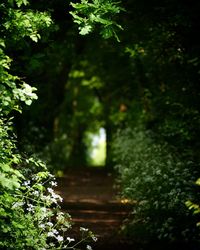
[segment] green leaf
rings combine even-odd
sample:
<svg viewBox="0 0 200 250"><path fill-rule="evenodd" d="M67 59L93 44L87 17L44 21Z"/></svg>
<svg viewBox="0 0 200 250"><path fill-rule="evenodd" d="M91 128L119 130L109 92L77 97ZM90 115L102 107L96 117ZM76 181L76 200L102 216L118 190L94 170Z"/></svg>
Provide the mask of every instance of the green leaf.
<svg viewBox="0 0 200 250"><path fill-rule="evenodd" d="M196 182L196 184L200 186L200 177Z"/></svg>
<svg viewBox="0 0 200 250"><path fill-rule="evenodd" d="M85 26L81 28L80 27L80 31L79 34L84 35L85 35L89 34L92 30L92 26L91 25L87 25Z"/></svg>
<svg viewBox="0 0 200 250"><path fill-rule="evenodd" d="M6 209L0 208L0 216L2 217L6 217L7 215L6 211L4 210Z"/></svg>
<svg viewBox="0 0 200 250"><path fill-rule="evenodd" d="M26 105L30 105L29 106L32 104L32 100L27 100L25 101Z"/></svg>
<svg viewBox="0 0 200 250"><path fill-rule="evenodd" d="M105 39L112 37L114 37L119 41L116 31L114 31L114 29L119 30L119 29L123 29L121 25L117 24L114 20L114 16L119 13L123 10L120 6L119 8L119 3L117 2L104 1L92 0L92 3L85 0L82 0L81 3L70 3L74 10L69 13L73 16L73 21L79 25L79 30L80 30L79 34L84 35L86 35L93 31L94 27L95 29L95 24L101 24L97 27L100 27L100 32ZM109 26L110 26L110 30L105 31L105 29Z"/></svg>
<svg viewBox="0 0 200 250"><path fill-rule="evenodd" d="M35 42L38 42L38 38L37 34L33 34L31 36L30 34L30 38Z"/></svg>
<svg viewBox="0 0 200 250"><path fill-rule="evenodd" d="M44 187L40 184L36 184L32 186L34 187L32 188L39 190L39 191L43 191L44 189Z"/></svg>
<svg viewBox="0 0 200 250"><path fill-rule="evenodd" d="M18 7L21 7L23 5L28 5L29 2L26 0L15 0Z"/></svg>
<svg viewBox="0 0 200 250"><path fill-rule="evenodd" d="M48 177L49 173L47 172L39 172L38 171L37 176L43 179Z"/></svg>
<svg viewBox="0 0 200 250"><path fill-rule="evenodd" d="M1 164L0 167L0 169L4 171L5 172L11 172L11 167L7 164Z"/></svg>

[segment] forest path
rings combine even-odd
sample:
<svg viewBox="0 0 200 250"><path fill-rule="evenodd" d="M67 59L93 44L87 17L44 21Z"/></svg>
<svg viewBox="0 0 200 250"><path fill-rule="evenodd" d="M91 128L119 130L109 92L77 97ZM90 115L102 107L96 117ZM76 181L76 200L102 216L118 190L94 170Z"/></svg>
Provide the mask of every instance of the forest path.
<svg viewBox="0 0 200 250"><path fill-rule="evenodd" d="M114 176L108 173L102 168L92 168L86 168L71 170L73 169L68 170L63 177L58 179L58 189L57 191L63 198L62 208L70 214L74 223L73 230L71 234L76 238L80 235L79 228L81 226L89 229L97 236L98 240L96 243L92 243L93 249L99 250L116 249L114 250L137 249L132 247L132 244L126 240L123 236L119 234L120 228L124 219L127 218L130 212L130 205L126 204L123 204L117 196L117 191L114 187Z"/></svg>
<svg viewBox="0 0 200 250"><path fill-rule="evenodd" d="M145 244L141 240L132 242L119 233L123 222L130 215L133 205L127 204L123 204L117 196L118 191L115 187L115 176L106 172L104 168L96 168L71 169L68 170L63 177L58 178L58 186L56 192L60 194L63 197L62 208L64 212L68 212L72 217L74 224L71 231L67 231L67 235L76 239L80 239L80 232L79 228L82 227L87 228L93 232L98 238L97 242L91 242L92 249L95 250L170 250L179 250L177 249L186 250L199 250L199 248L188 247L187 245L181 243L177 245L165 244L168 242L155 242L152 244ZM79 248L85 250L85 246Z"/></svg>

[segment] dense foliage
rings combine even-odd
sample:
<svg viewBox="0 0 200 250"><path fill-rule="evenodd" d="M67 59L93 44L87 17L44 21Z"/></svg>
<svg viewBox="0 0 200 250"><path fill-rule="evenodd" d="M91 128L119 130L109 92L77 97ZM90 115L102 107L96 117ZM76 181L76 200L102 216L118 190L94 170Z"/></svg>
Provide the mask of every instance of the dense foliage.
<svg viewBox="0 0 200 250"><path fill-rule="evenodd" d="M199 150L200 106L199 108L200 40L196 35L199 31L200 21L199 17L200 3L196 1L189 2L177 0L160 1L130 0L123 2L100 0L73 2L67 6L65 0L31 1L29 6L26 0L1 3L0 8L3 17L2 24L0 46L2 115L2 139L10 147L9 152L3 152L6 148L2 145L2 151L8 165L24 165L23 160L16 153L15 143L10 139L12 126L10 118L14 114L15 129L18 135L18 148L30 156L33 151L44 158L51 166L52 172L70 166L80 166L87 165L89 142L87 134L91 132L98 132L101 127L105 128L107 140L107 152L106 167L111 169L115 163L122 189L122 196L137 203L133 206L134 216L129 221L128 234L132 235L141 231L143 235L170 240L183 240L192 241L198 234L196 227L198 212L193 218L190 211L198 211L198 188L195 183L199 176ZM24 79L15 76L15 72L24 77L38 89L39 100L28 109L24 108L22 116L15 115L14 110L21 111L20 100L28 105L36 98L35 89L24 83ZM14 170L12 185L20 178L18 170ZM49 10L54 21L54 25L48 15L44 10ZM37 30L43 34L42 40Z"/></svg>
<svg viewBox="0 0 200 250"><path fill-rule="evenodd" d="M121 29L123 29L122 26L115 22L114 19L116 18L116 14L118 14L123 10L118 4L120 3L109 1L105 1L93 0L91 4L88 0L82 0L81 3L71 3L71 4L74 9L74 10L70 12L74 19L74 22L78 24L79 26L79 33L82 35L86 35L90 33L94 30L95 26L99 24L100 28L100 34L101 34L103 38L107 39L113 37L115 37L119 42L119 39L116 30Z"/></svg>
<svg viewBox="0 0 200 250"><path fill-rule="evenodd" d="M23 78L16 76L12 74L12 60L6 53L10 46L23 43L22 39L30 39L36 43L40 37L39 31L48 28L52 22L48 13L34 11L26 7L29 3L26 1L15 0L17 1L6 1L0 4L1 22L0 57L0 77L1 81L0 90L0 187L0 249L75 249L79 243L73 243L74 239L67 237L66 232L71 226L70 216L61 212L59 203L63 200L60 196L54 192L53 188L57 185L54 176L50 174L43 162L33 157L27 157L19 152L17 148L17 140L13 131L14 129L13 117L16 112L22 112L23 103L27 105L31 105L32 101L37 99L36 88L32 87L24 82ZM93 234L88 230L81 228L83 239L94 238Z"/></svg>
<svg viewBox="0 0 200 250"><path fill-rule="evenodd" d="M105 115L104 119L107 135L111 134L108 138L108 145L112 140L113 152L117 164L116 168L119 173L119 179L122 186L122 195L131 201L136 200L134 215L130 220L128 233L133 236L140 232L140 237L165 239L173 241L195 241L200 236L196 224L198 218L192 216L184 203L188 204L189 208L198 210L198 205L187 200L198 201L197 188L194 183L199 176L199 125L200 121L199 108L199 60L200 48L197 44L197 39L195 35L199 26L198 10L200 6L197 2L191 9L185 2L168 0L161 3L157 0L150 4L145 1L129 1L123 5L127 11L120 24L127 29L122 34L122 44L113 46L108 42L87 43L84 59L89 61L94 74L99 76L102 82L101 86L95 89L96 93L104 108ZM95 47L99 45L99 49L94 55ZM80 5L80 13L85 7ZM79 26L83 25L80 19ZM120 128L119 134L115 131ZM90 74L86 69L84 73ZM90 14L88 10L88 19Z"/></svg>
<svg viewBox="0 0 200 250"><path fill-rule="evenodd" d="M148 131L141 127L132 129L128 128L120 132L116 138L114 144L115 159L119 164L115 166L120 174L120 179L122 187L122 197L131 201L135 201L135 205L130 223L127 230L132 234L138 237L138 234L146 240L152 238L167 239L172 241L179 240L191 241L198 237L198 230L195 234L195 220L185 205L186 200L194 199L194 185L196 173L194 169L193 162L189 161L184 161L178 157L175 150L166 143L156 142L155 137L152 132Z"/></svg>

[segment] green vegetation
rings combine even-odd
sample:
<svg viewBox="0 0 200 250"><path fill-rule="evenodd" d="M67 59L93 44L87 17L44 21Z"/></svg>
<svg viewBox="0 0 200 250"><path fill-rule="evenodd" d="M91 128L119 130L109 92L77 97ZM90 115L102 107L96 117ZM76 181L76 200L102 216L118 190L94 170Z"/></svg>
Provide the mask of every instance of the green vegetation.
<svg viewBox="0 0 200 250"><path fill-rule="evenodd" d="M0 219L0 249L75 249L79 243L73 243L74 239L67 237L66 233L71 227L71 223L70 216L61 212L59 203L63 200L60 196L54 192L53 187L57 185L55 178L48 170L43 162L33 157L26 157L17 149L17 141L13 132L14 128L13 117L17 111L22 113L22 104L31 105L33 100L37 99L36 88L29 85L23 81L23 78L12 74L12 60L6 53L9 49L11 45L22 44L24 39L29 39L36 43L40 37L39 31L43 29L47 29L52 23L50 16L44 12L38 12L24 8L29 4L28 1L15 0L0 4L0 10L2 18L1 23L0 58L0 75L1 79L0 92L1 113L0 118ZM83 240L94 237L90 230L83 234Z"/></svg>
<svg viewBox="0 0 200 250"><path fill-rule="evenodd" d="M194 180L195 170L193 162L189 161L184 161L177 156L175 149L169 146L169 144L162 142L156 142L154 134L150 131L146 130L141 126L134 128L130 128L120 131L114 142L114 149L116 161L119 164L115 166L120 174L120 182L122 186L122 197L129 200L136 200L136 204L133 213L133 218L126 229L136 237L144 237L144 240L153 238L166 239L171 241L182 240L191 241L198 237L198 230L194 231L195 220L185 205L185 201L189 199L194 199L194 193L193 191L195 179Z"/></svg>
<svg viewBox="0 0 200 250"><path fill-rule="evenodd" d="M71 167L85 167L92 161L96 165L104 149L106 153L105 166L109 171L116 171L121 188L121 196L136 203L133 206L133 214L124 230L130 237L137 237L146 241L150 239L159 239L168 241L199 242L199 204L199 189L195 182L200 177L199 162L200 108L199 104L200 89L199 85L200 71L200 42L198 35L200 21L199 17L200 5L197 1L188 2L177 0L154 1L132 0L117 2L110 0L86 0L67 2L63 0L38 1L16 0L2 1L0 5L1 24L0 31L0 189L0 248L19 249L38 249L63 249L62 232L70 228L70 219L64 220L63 215L59 213L58 196L51 190L54 184L53 173L60 173ZM101 144L99 156L91 160L92 142L89 134L98 134L100 128L105 128L106 144ZM59 232L51 238L54 229ZM58 222L54 221L57 214Z"/></svg>
<svg viewBox="0 0 200 250"><path fill-rule="evenodd" d="M109 38L114 37L119 41L118 35L116 30L120 29L123 30L122 26L115 22L114 19L117 16L115 15L119 13L123 10L120 6L119 8L119 3L110 1L103 1L93 0L92 3L87 0L82 0L81 3L72 3L71 1L71 4L74 9L72 12L70 12L74 19L74 22L78 24L79 26L79 33L82 35L86 35L92 32L98 24L100 27L100 33L104 39L108 39Z"/></svg>

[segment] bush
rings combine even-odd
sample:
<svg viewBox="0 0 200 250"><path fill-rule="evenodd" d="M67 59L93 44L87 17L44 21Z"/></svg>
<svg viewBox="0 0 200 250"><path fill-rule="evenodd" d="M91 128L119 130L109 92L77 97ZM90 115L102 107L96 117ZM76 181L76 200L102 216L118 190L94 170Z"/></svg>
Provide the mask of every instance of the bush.
<svg viewBox="0 0 200 250"><path fill-rule="evenodd" d="M194 221L185 204L185 201L192 199L193 195L194 182L196 173L192 161L182 161L170 147L165 143L156 143L151 132L146 130L142 127L138 127L133 129L129 128L119 132L114 142L113 147L115 158L117 164L115 167L119 174L119 179L122 189L122 197L136 202L133 208L133 217L130 221L126 229L129 234L136 234L142 231L142 235L147 237L154 238L165 239L173 241L178 240L190 240L196 237L194 231L196 230L192 221Z"/></svg>
<svg viewBox="0 0 200 250"><path fill-rule="evenodd" d="M74 249L79 242L73 243L74 239L67 237L67 232L71 227L71 221L70 216L66 213L62 213L59 204L63 200L60 196L54 192L53 187L57 185L54 176L49 173L44 163L37 159L31 158L25 159L20 155L15 153L16 149L15 142L12 138L12 121L6 122L5 119L0 119L0 156L0 214L0 249ZM91 238L96 239L90 230L85 230L84 232L82 241Z"/></svg>
<svg viewBox="0 0 200 250"><path fill-rule="evenodd" d="M24 158L21 154L17 153L16 140L13 130L14 126L12 121L12 117L17 111L21 113L23 105L31 105L32 101L38 98L35 92L36 88L32 87L26 83L19 77L11 74L11 66L12 59L6 55L6 51L9 50L9 44L15 47L19 45L27 37L36 43L40 37L38 31L49 27L52 22L50 16L46 13L44 13L28 10L22 5L28 5L28 1L14 0L16 1L4 1L0 4L1 22L1 29L2 37L0 40L0 134L0 249L15 249L13 250L34 249L40 250L49 249L75 249L80 242L73 243L74 239L67 237L66 231L71 227L70 216L66 213L62 213L58 203L63 199L54 192L53 188L56 184L54 177L48 172L45 164L41 161L32 157L28 158ZM88 238L96 239L92 233L88 230L84 230L82 241Z"/></svg>

